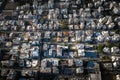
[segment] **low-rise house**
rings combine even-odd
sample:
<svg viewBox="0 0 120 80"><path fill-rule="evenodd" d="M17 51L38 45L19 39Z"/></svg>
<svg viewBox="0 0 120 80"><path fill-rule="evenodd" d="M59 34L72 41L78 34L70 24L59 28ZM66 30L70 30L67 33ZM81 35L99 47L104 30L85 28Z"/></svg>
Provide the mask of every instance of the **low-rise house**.
<svg viewBox="0 0 120 80"><path fill-rule="evenodd" d="M46 49L43 54L45 58L46 57L50 57L49 53Z"/></svg>
<svg viewBox="0 0 120 80"><path fill-rule="evenodd" d="M91 42L92 40L92 36L86 36L85 39L86 42Z"/></svg>
<svg viewBox="0 0 120 80"><path fill-rule="evenodd" d="M70 45L70 49L73 50L77 49L76 45Z"/></svg>
<svg viewBox="0 0 120 80"><path fill-rule="evenodd" d="M51 56L52 56L52 54L53 50L51 49L49 49L48 55Z"/></svg>
<svg viewBox="0 0 120 80"><path fill-rule="evenodd" d="M57 74L59 74L59 69L56 67L52 67L52 73Z"/></svg>
<svg viewBox="0 0 120 80"><path fill-rule="evenodd" d="M71 52L68 52L70 58L74 58L74 52L70 51Z"/></svg>
<svg viewBox="0 0 120 80"><path fill-rule="evenodd" d="M61 74L68 75L72 75L76 73L75 70L76 72L75 68L63 68L65 69L61 69Z"/></svg>
<svg viewBox="0 0 120 80"><path fill-rule="evenodd" d="M12 42L6 42L5 46L7 47L11 47L12 46Z"/></svg>
<svg viewBox="0 0 120 80"><path fill-rule="evenodd" d="M119 64L120 61L115 61L114 63L113 61L113 66L114 68L118 68L119 70L120 62Z"/></svg>
<svg viewBox="0 0 120 80"><path fill-rule="evenodd" d="M10 51L10 55L11 54L17 55L18 54L18 50L11 49Z"/></svg>
<svg viewBox="0 0 120 80"><path fill-rule="evenodd" d="M32 65L31 61L27 60L25 61L26 63L26 67L31 67Z"/></svg>
<svg viewBox="0 0 120 80"><path fill-rule="evenodd" d="M101 32L107 42L108 41L110 40L109 31L103 31Z"/></svg>
<svg viewBox="0 0 120 80"><path fill-rule="evenodd" d="M19 44L21 40L22 39L17 37L11 41L13 41L13 44Z"/></svg>
<svg viewBox="0 0 120 80"><path fill-rule="evenodd" d="M95 72L95 68L96 64L95 62L88 62L87 65L88 70L87 68L88 72L89 73L94 73Z"/></svg>
<svg viewBox="0 0 120 80"><path fill-rule="evenodd" d="M53 8L54 4L54 1L53 0L49 0L48 3L48 8L51 8L49 9Z"/></svg>
<svg viewBox="0 0 120 80"><path fill-rule="evenodd" d="M57 32L57 36L60 37L64 36L63 35L62 32Z"/></svg>
<svg viewBox="0 0 120 80"><path fill-rule="evenodd" d="M113 36L115 33L115 31L110 31L109 34L111 36Z"/></svg>
<svg viewBox="0 0 120 80"><path fill-rule="evenodd" d="M51 37L56 37L57 36L57 32L52 32L51 35Z"/></svg>
<svg viewBox="0 0 120 80"><path fill-rule="evenodd" d="M69 31L69 37L74 37L75 36L75 32L73 31Z"/></svg>
<svg viewBox="0 0 120 80"><path fill-rule="evenodd" d="M69 46L65 45L60 46L64 49L68 49L68 47Z"/></svg>
<svg viewBox="0 0 120 80"><path fill-rule="evenodd" d="M51 67L52 65L52 59L48 58L46 62L46 67Z"/></svg>
<svg viewBox="0 0 120 80"><path fill-rule="evenodd" d="M98 37L97 35L97 41L99 42L103 42L104 40L104 36L103 35L99 35Z"/></svg>
<svg viewBox="0 0 120 80"><path fill-rule="evenodd" d="M11 60L7 61L9 60L4 60L6 61L1 61L2 66L9 67L13 67L15 62Z"/></svg>
<svg viewBox="0 0 120 80"><path fill-rule="evenodd" d="M120 74L116 75L116 80L120 80L120 75L118 75Z"/></svg>
<svg viewBox="0 0 120 80"><path fill-rule="evenodd" d="M52 59L52 66L59 66L59 59Z"/></svg>
<svg viewBox="0 0 120 80"><path fill-rule="evenodd" d="M111 53L118 53L120 50L118 47L111 47Z"/></svg>
<svg viewBox="0 0 120 80"><path fill-rule="evenodd" d="M84 31L75 31L76 36L75 34L76 40L77 41L85 42L84 41L84 36L85 38Z"/></svg>
<svg viewBox="0 0 120 80"><path fill-rule="evenodd" d="M106 23L109 17L110 16L107 16L99 19L99 23Z"/></svg>
<svg viewBox="0 0 120 80"><path fill-rule="evenodd" d="M55 50L53 50L52 55L52 56L54 59L57 55L57 51Z"/></svg>
<svg viewBox="0 0 120 80"><path fill-rule="evenodd" d="M43 30L47 30L48 27L47 24L43 24ZM49 33L47 34L46 32L46 37L50 36L49 35Z"/></svg>
<svg viewBox="0 0 120 80"><path fill-rule="evenodd" d="M32 33L29 35L29 39L33 41L41 40L41 33L37 32L36 33Z"/></svg>
<svg viewBox="0 0 120 80"><path fill-rule="evenodd" d="M51 68L45 67L41 67L40 72L43 73L51 73L52 72Z"/></svg>
<svg viewBox="0 0 120 80"><path fill-rule="evenodd" d="M99 71L96 75L96 73L90 73L89 76L90 76L89 79L92 80L98 80L96 79L101 80L101 73Z"/></svg>
<svg viewBox="0 0 120 80"><path fill-rule="evenodd" d="M112 63L113 62L117 60L117 57L115 56L111 56Z"/></svg>
<svg viewBox="0 0 120 80"><path fill-rule="evenodd" d="M74 22L72 16L71 18L71 13L69 16L68 23L69 25L68 26L70 30L74 29L73 25L72 25Z"/></svg>
<svg viewBox="0 0 120 80"><path fill-rule="evenodd" d="M59 45L57 45L57 56L62 56L62 50L63 50L61 46Z"/></svg>
<svg viewBox="0 0 120 80"><path fill-rule="evenodd" d="M78 52L76 50L74 53L74 57L78 57Z"/></svg>
<svg viewBox="0 0 120 80"><path fill-rule="evenodd" d="M25 59L30 58L30 55L27 53L20 53L19 58L21 59Z"/></svg>
<svg viewBox="0 0 120 80"><path fill-rule="evenodd" d="M42 67L46 67L47 65L47 59L42 59L41 61L41 65Z"/></svg>
<svg viewBox="0 0 120 80"><path fill-rule="evenodd" d="M63 40L61 41L68 42L68 37L65 37L61 39Z"/></svg>
<svg viewBox="0 0 120 80"><path fill-rule="evenodd" d="M90 44L86 45L85 44L85 49L90 50L92 50L94 45L88 45Z"/></svg>
<svg viewBox="0 0 120 80"><path fill-rule="evenodd" d="M0 55L3 57L0 57L4 60L8 60L11 56L11 54L6 54L2 55L4 54Z"/></svg>
<svg viewBox="0 0 120 80"><path fill-rule="evenodd" d="M78 44L76 45L77 49L84 49L84 46L86 45L82 44Z"/></svg>
<svg viewBox="0 0 120 80"><path fill-rule="evenodd" d="M5 22L6 21L1 21L0 25L3 26L3 25Z"/></svg>
<svg viewBox="0 0 120 80"><path fill-rule="evenodd" d="M30 44L28 43L22 43L21 47L24 48L30 49L28 48L30 48Z"/></svg>
<svg viewBox="0 0 120 80"><path fill-rule="evenodd" d="M37 47L33 47L31 53L32 57L34 58L38 58L39 56L39 48Z"/></svg>
<svg viewBox="0 0 120 80"><path fill-rule="evenodd" d="M67 8L63 9L61 9L61 14L67 14L68 12Z"/></svg>
<svg viewBox="0 0 120 80"><path fill-rule="evenodd" d="M50 44L50 49L55 50L56 50L56 45L52 44L51 46Z"/></svg>
<svg viewBox="0 0 120 80"><path fill-rule="evenodd" d="M101 35L101 33L99 32L94 32L96 37Z"/></svg>
<svg viewBox="0 0 120 80"><path fill-rule="evenodd" d="M40 46L40 45L39 41L30 41L28 42L32 45L30 46Z"/></svg>
<svg viewBox="0 0 120 80"><path fill-rule="evenodd" d="M109 29L113 29L115 27L115 23L111 22L108 26Z"/></svg>
<svg viewBox="0 0 120 80"><path fill-rule="evenodd" d="M106 47L105 47L103 48L103 52L108 53L112 52L110 50L110 48Z"/></svg>
<svg viewBox="0 0 120 80"><path fill-rule="evenodd" d="M62 38L59 37L58 36L56 41L58 42L62 42Z"/></svg>
<svg viewBox="0 0 120 80"><path fill-rule="evenodd" d="M79 23L79 19L74 17L73 16L74 24L77 24L75 25L74 25L74 29L79 29L79 25L76 25ZM75 16L77 17L76 14Z"/></svg>
<svg viewBox="0 0 120 80"><path fill-rule="evenodd" d="M22 70L21 72L21 76L25 76L32 77L33 75L33 71L31 70Z"/></svg>
<svg viewBox="0 0 120 80"><path fill-rule="evenodd" d="M104 64L104 68L108 69L108 70L113 68L113 64L111 63L104 63L103 66Z"/></svg>
<svg viewBox="0 0 120 80"><path fill-rule="evenodd" d="M78 57L84 57L85 55L85 50L83 49L78 49Z"/></svg>
<svg viewBox="0 0 120 80"><path fill-rule="evenodd" d="M17 50L19 50L19 45L15 46L13 46L12 49Z"/></svg>
<svg viewBox="0 0 120 80"><path fill-rule="evenodd" d="M68 15L64 14L62 15L63 19L68 19Z"/></svg>
<svg viewBox="0 0 120 80"><path fill-rule="evenodd" d="M48 50L49 46L48 44L43 44L43 50Z"/></svg>
<svg viewBox="0 0 120 80"><path fill-rule="evenodd" d="M62 56L62 57L67 58L69 58L69 53L65 51L63 51ZM65 48L65 50L66 50L66 49Z"/></svg>
<svg viewBox="0 0 120 80"><path fill-rule="evenodd" d="M7 76L7 75L9 71L10 70L2 69L1 72L1 76Z"/></svg>
<svg viewBox="0 0 120 80"><path fill-rule="evenodd" d="M46 33L45 31L44 38L50 38L50 36L51 32L47 31Z"/></svg>
<svg viewBox="0 0 120 80"><path fill-rule="evenodd" d="M91 30L86 30L85 33L86 36L92 36L93 35L93 31Z"/></svg>
<svg viewBox="0 0 120 80"><path fill-rule="evenodd" d="M119 14L120 12L120 11L119 7L114 7L113 10L114 15L115 14Z"/></svg>
<svg viewBox="0 0 120 80"><path fill-rule="evenodd" d="M120 35L118 34L116 34L112 36L111 35L112 41L119 41L120 39Z"/></svg>
<svg viewBox="0 0 120 80"><path fill-rule="evenodd" d="M97 27L97 29L102 29L103 25L103 24L98 22Z"/></svg>
<svg viewBox="0 0 120 80"><path fill-rule="evenodd" d="M73 59L68 59L68 66L73 66L74 64L74 63Z"/></svg>
<svg viewBox="0 0 120 80"><path fill-rule="evenodd" d="M68 36L70 34L67 32L63 31L63 36Z"/></svg>
<svg viewBox="0 0 120 80"><path fill-rule="evenodd" d="M16 72L14 70L10 70L8 74L7 75L7 79L5 80L14 80L16 76Z"/></svg>
<svg viewBox="0 0 120 80"><path fill-rule="evenodd" d="M68 66L68 60L60 60L59 62L59 66Z"/></svg>
<svg viewBox="0 0 120 80"><path fill-rule="evenodd" d="M25 67L25 63L24 60L20 60L19 63L19 67Z"/></svg>
<svg viewBox="0 0 120 80"><path fill-rule="evenodd" d="M95 30L97 25L95 22L96 21L91 21L91 29ZM89 16L91 16L90 14Z"/></svg>
<svg viewBox="0 0 120 80"><path fill-rule="evenodd" d="M69 42L76 42L76 38L74 37L70 37L69 40Z"/></svg>
<svg viewBox="0 0 120 80"><path fill-rule="evenodd" d="M75 66L79 67L77 66L83 66L83 61L79 59L74 59L75 65Z"/></svg>
<svg viewBox="0 0 120 80"><path fill-rule="evenodd" d="M76 68L76 73L79 74L84 72L84 71L83 67L79 67L81 68Z"/></svg>
<svg viewBox="0 0 120 80"><path fill-rule="evenodd" d="M42 24L37 24L37 28L38 30L42 30Z"/></svg>
<svg viewBox="0 0 120 80"><path fill-rule="evenodd" d="M13 67L14 67L15 63L15 61L9 60L9 62L8 66Z"/></svg>
<svg viewBox="0 0 120 80"><path fill-rule="evenodd" d="M32 64L31 62L32 66L33 67L37 67L38 65L38 60L32 60Z"/></svg>

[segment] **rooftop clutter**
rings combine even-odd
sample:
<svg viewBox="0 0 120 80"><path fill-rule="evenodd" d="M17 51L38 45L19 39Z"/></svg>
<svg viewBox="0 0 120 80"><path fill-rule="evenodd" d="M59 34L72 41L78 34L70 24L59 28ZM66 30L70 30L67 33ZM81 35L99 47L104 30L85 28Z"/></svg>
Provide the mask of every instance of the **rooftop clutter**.
<svg viewBox="0 0 120 80"><path fill-rule="evenodd" d="M18 64L17 67L24 68L28 68L39 69L40 73L66 74L68 75L73 73L77 74L84 73L84 70L85 66L83 65L87 60L88 64L88 67L94 68L94 66L98 64L97 63L91 62L89 61L95 59L100 59L99 53L94 46L96 46L96 44L99 49L99 44L114 43L119 43L120 41L120 37L119 32L120 26L119 17L116 17L119 15L120 11L120 4L114 1L102 0L91 0L91 1L87 3L83 0L74 0L76 1L68 0L61 0L57 2L54 1L56 0L48 0L48 2L44 2L42 3L38 1L40 0L34 0L33 5L27 4L29 3L19 6L18 5L14 11L14 12L13 16L4 16L0 22L0 45L1 43L0 48L3 49L3 48L8 49L3 56L4 59L1 61L2 65L2 66L9 67L16 66L14 65ZM102 49L103 53L111 53L109 54L119 53L120 49L118 48L120 47L115 45L115 46L108 47L104 46ZM28 75L29 76L33 76L33 71L31 70L24 70L26 71L21 71L22 76ZM8 56L9 54L9 58L5 57L6 55ZM91 73L90 69L87 71ZM60 67L62 66L63 68Z"/></svg>

